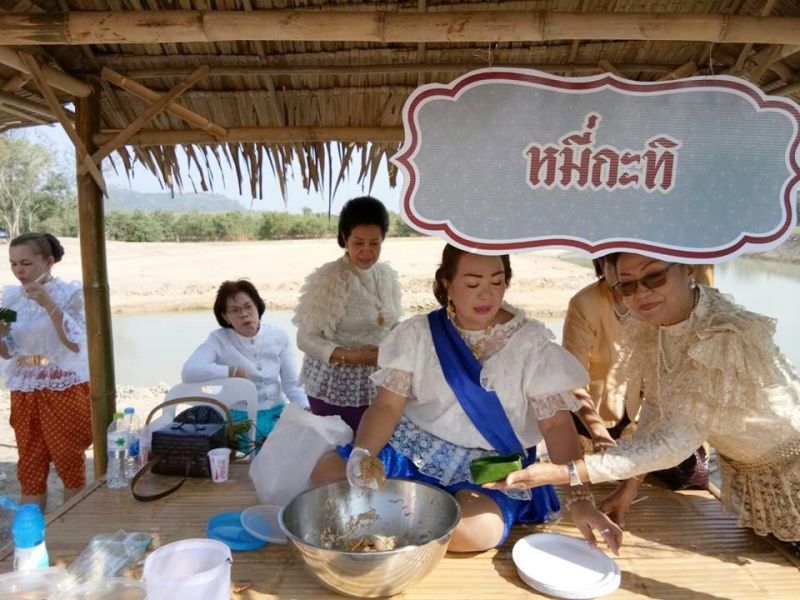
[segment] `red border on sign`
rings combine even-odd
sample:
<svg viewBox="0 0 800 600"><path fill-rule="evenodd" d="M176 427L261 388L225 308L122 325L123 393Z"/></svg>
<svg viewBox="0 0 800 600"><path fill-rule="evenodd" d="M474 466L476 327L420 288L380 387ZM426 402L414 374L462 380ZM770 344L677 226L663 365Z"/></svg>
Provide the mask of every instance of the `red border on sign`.
<svg viewBox="0 0 800 600"><path fill-rule="evenodd" d="M695 260L711 260L737 254L748 245L773 245L791 232L795 219L792 194L800 181L800 165L798 161L798 149L800 145L800 110L792 102L775 97L767 98L758 89L743 81L723 76L694 78L665 82L639 82L619 79L609 74L573 79L559 78L536 71L520 69L484 69L466 74L447 85L426 85L413 92L404 106L405 145L390 161L404 169L407 175L402 204L403 212L414 227L423 232L444 236L460 247L498 253L558 246L578 249L595 255L608 251L630 251ZM691 89L729 90L747 96L761 109L785 111L795 122L795 137L790 147L788 159L793 175L785 182L782 200L785 218L777 230L765 236L745 234L728 246L706 251L693 251L634 240L613 240L594 244L568 237L550 237L504 242L477 241L464 236L450 227L449 223L428 221L415 213L412 207L412 200L417 190L418 172L412 158L419 146L420 136L417 113L422 104L438 97L452 99L471 87L497 81L507 81L541 87L579 92L608 87L635 94Z"/></svg>

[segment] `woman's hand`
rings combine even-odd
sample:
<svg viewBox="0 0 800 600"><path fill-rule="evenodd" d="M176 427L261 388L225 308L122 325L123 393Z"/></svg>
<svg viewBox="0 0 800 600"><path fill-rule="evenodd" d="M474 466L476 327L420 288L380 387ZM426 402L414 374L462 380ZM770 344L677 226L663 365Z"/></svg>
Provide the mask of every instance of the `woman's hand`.
<svg viewBox="0 0 800 600"><path fill-rule="evenodd" d="M598 510L590 500L575 500L570 507L572 521L587 541L593 546L597 546L597 539L593 530L598 530L608 547L616 555L622 542L623 531L609 516Z"/></svg>
<svg viewBox="0 0 800 600"><path fill-rule="evenodd" d="M356 446L352 450L346 465L346 476L349 484L353 487L360 487L378 490L382 486L386 479L384 466L378 457L373 457L367 449Z"/></svg>
<svg viewBox="0 0 800 600"><path fill-rule="evenodd" d="M0 339L5 338L6 336L10 330L10 323L6 321L2 320L0 320Z"/></svg>
<svg viewBox="0 0 800 600"><path fill-rule="evenodd" d="M482 487L489 489L526 489L547 484L560 484L568 482L568 474L566 480L563 480L561 470L566 471L566 467L547 462L538 462L532 464L525 468L511 473L507 476L505 480L484 484Z"/></svg>
<svg viewBox="0 0 800 600"><path fill-rule="evenodd" d="M599 452L608 448L616 446L616 442L605 427L601 424L595 424L594 426L589 428L591 436L594 452Z"/></svg>
<svg viewBox="0 0 800 600"><path fill-rule="evenodd" d="M34 301L47 311L50 312L57 306L43 284L34 281L25 287L25 293L27 297Z"/></svg>
<svg viewBox="0 0 800 600"><path fill-rule="evenodd" d="M625 517L631 505L637 496L640 483L638 480L632 478L624 481L609 495L600 503L600 510L605 513L617 524L624 529L625 527Z"/></svg>
<svg viewBox="0 0 800 600"><path fill-rule="evenodd" d="M347 355L347 362L358 364L371 365L377 365L378 351L378 347L374 345L366 345L348 350Z"/></svg>

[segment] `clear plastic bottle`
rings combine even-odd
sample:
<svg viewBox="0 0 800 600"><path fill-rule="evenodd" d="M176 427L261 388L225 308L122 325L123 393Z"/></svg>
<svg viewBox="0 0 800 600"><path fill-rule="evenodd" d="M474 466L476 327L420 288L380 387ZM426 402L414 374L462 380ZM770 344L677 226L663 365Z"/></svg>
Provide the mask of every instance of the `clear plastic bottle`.
<svg viewBox="0 0 800 600"><path fill-rule="evenodd" d="M107 471L106 476L107 486L111 489L121 489L126 487L128 482L126 470L127 462L127 454L128 438L126 429L127 425L124 419L124 414L118 412L113 415L113 420L109 426L107 436Z"/></svg>
<svg viewBox="0 0 800 600"><path fill-rule="evenodd" d="M11 528L14 545L14 570L25 571L49 568L49 558L45 543L45 521L40 507L35 503L20 505L16 512Z"/></svg>
<svg viewBox="0 0 800 600"><path fill-rule="evenodd" d="M126 463L126 476L129 482L135 476L139 469L140 463L140 442L142 432L139 419L133 407L126 407L124 410L124 416L125 426L128 437L128 441Z"/></svg>

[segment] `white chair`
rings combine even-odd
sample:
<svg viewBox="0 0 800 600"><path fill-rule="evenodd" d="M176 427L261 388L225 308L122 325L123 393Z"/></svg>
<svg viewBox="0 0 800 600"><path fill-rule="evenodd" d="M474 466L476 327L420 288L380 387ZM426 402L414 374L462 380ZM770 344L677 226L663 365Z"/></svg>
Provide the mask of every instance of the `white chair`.
<svg viewBox="0 0 800 600"><path fill-rule="evenodd" d="M258 406L258 395L256 386L252 381L242 378L221 378L195 383L180 383L169 389L165 396L165 401L184 398L191 399L187 404L204 404L196 399L200 397L212 398L224 404L230 408L236 407L246 409L251 425L249 436L250 442L254 444L256 439L256 429ZM176 406L172 405L164 408L162 415L153 423L158 424L171 422L174 418L176 413ZM158 428L157 424L154 429Z"/></svg>

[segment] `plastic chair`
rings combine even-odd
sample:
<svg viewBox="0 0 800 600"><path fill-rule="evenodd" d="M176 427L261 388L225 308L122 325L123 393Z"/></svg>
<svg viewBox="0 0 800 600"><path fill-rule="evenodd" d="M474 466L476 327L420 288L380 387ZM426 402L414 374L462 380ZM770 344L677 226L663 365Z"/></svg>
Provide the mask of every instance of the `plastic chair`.
<svg viewBox="0 0 800 600"><path fill-rule="evenodd" d="M244 404L251 424L249 434L249 441L255 444L258 406L258 395L256 386L252 381L242 378L222 378L193 383L180 383L169 389L165 396L165 400L187 398L187 404L199 405L204 403L195 400L199 397L208 397L219 401L231 408ZM163 418L166 423L172 421L176 413L176 406L169 406L164 409L159 421Z"/></svg>

